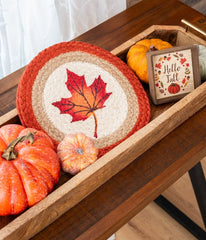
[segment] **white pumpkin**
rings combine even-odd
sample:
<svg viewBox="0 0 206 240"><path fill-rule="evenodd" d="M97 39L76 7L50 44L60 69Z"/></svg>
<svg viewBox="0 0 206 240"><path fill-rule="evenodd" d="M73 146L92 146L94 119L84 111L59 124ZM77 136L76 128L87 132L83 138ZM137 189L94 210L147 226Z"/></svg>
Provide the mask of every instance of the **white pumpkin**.
<svg viewBox="0 0 206 240"><path fill-rule="evenodd" d="M200 45L199 46L199 60L200 70L201 80L202 82L206 80L206 46Z"/></svg>

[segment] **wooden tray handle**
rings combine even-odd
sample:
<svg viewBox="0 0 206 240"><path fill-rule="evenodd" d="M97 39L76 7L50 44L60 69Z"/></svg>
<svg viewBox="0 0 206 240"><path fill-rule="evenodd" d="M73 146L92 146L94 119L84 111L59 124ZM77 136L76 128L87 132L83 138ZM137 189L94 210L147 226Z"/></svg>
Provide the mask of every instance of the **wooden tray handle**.
<svg viewBox="0 0 206 240"><path fill-rule="evenodd" d="M180 21L186 25L186 33L188 31L189 27L190 27L203 35L206 36L206 32L201 29L200 28L196 26L184 19L183 19Z"/></svg>

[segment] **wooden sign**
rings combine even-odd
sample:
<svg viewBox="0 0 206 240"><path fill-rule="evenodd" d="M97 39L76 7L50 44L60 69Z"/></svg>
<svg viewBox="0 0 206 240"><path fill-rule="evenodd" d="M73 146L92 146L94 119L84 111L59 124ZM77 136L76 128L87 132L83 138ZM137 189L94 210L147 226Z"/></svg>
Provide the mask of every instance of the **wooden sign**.
<svg viewBox="0 0 206 240"><path fill-rule="evenodd" d="M149 81L150 93L154 104L160 104L177 100L183 97L187 94L194 90L201 82L199 68L198 45L189 45L187 46L176 47L157 51L152 51L147 53L147 58Z"/></svg>

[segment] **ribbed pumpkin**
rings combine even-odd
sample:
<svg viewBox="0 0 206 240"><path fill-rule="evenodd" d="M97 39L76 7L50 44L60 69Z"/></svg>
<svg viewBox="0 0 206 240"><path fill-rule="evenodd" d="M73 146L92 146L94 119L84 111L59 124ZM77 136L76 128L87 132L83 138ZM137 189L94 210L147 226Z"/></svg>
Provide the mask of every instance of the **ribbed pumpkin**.
<svg viewBox="0 0 206 240"><path fill-rule="evenodd" d="M35 204L44 198L53 188L54 184L58 181L60 174L60 163L52 142L50 138L44 133L31 128L25 128L21 125L9 124L11 125L6 125L0 128L0 215L2 216L14 214L17 214L23 211L27 208Z"/></svg>
<svg viewBox="0 0 206 240"><path fill-rule="evenodd" d="M174 94L178 93L180 91L180 87L177 83L173 83L169 85L168 90L169 93Z"/></svg>
<svg viewBox="0 0 206 240"><path fill-rule="evenodd" d="M146 53L149 51L160 50L170 48L173 46L169 43L160 39L143 39L145 40L138 41L135 45L131 46L127 54L127 63L130 68L134 71L141 81L148 83L149 81L148 77L147 62Z"/></svg>
<svg viewBox="0 0 206 240"><path fill-rule="evenodd" d="M61 163L63 171L67 172L73 175L74 175L81 171L88 166L94 162L97 158L98 150L95 146L93 140L82 133L78 133L74 134L68 134L59 144L57 148L57 153Z"/></svg>

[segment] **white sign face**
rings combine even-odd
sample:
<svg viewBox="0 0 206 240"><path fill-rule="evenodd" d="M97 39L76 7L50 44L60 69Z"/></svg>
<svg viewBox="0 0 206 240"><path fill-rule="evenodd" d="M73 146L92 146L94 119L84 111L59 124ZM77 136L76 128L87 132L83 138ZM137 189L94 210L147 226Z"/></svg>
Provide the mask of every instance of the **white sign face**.
<svg viewBox="0 0 206 240"><path fill-rule="evenodd" d="M155 88L156 95L156 99L161 99L167 97L178 95L191 92L194 88L194 78L192 62L192 54L191 49L187 49L181 51L165 53L160 55L153 56L153 61Z"/></svg>

